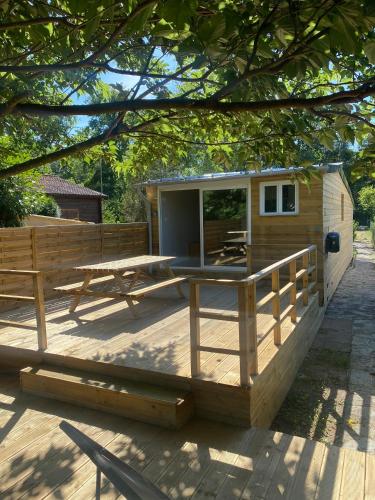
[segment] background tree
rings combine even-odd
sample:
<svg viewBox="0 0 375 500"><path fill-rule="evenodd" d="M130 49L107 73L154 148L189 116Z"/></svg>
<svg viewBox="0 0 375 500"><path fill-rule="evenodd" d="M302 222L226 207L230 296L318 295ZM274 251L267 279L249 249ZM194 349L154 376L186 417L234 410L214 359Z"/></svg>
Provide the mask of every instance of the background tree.
<svg viewBox="0 0 375 500"><path fill-rule="evenodd" d="M368 219L368 224L373 221L375 221L375 185L367 185L360 190L358 194L358 201L359 205Z"/></svg>
<svg viewBox="0 0 375 500"><path fill-rule="evenodd" d="M39 184L36 178L24 175L5 179L0 181L0 227L17 227L22 225L25 217L31 214L50 216L59 216L59 211L58 206L54 200L42 192Z"/></svg>
<svg viewBox="0 0 375 500"><path fill-rule="evenodd" d="M174 165L179 165L194 148L204 148L210 159L219 158L221 168L230 168L235 158L254 169L266 164L294 165L299 157L299 141L309 144L316 140L330 150L338 139L372 148L374 123L372 117L375 82L372 65L375 61L374 4L369 0L327 0L302 2L295 0L214 0L159 0L141 0L84 2L52 0L48 2L1 2L0 7L0 41L2 48L0 64L0 111L3 138L12 142L0 170L1 178L77 155L87 163L109 153L100 146L107 143L115 163L117 146L124 140L127 152L124 168L129 171L157 164L167 166L172 157ZM107 117L94 131L78 122L66 134L62 129L73 125L70 118L75 116ZM135 78L132 85L114 87L116 94L110 91L109 81L115 74L118 79ZM29 128L36 144L30 149L16 143ZM49 140L43 140L49 134L56 134Z"/></svg>

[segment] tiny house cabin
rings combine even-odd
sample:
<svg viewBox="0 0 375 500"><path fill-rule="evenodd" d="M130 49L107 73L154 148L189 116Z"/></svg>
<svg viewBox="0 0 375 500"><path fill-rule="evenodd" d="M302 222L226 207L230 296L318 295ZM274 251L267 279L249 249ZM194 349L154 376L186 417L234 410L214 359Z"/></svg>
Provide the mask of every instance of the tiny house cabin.
<svg viewBox="0 0 375 500"><path fill-rule="evenodd" d="M180 177L147 181L146 185L147 197L150 203L152 250L155 254L176 256L175 266L195 272L229 271L236 273L252 273L311 244L316 244L318 249L319 287L321 304L327 304L335 290L352 258L352 237L353 203L352 196L340 163L316 167L316 175L306 184L301 174L302 168L275 168L258 171L234 172L188 177Z"/></svg>

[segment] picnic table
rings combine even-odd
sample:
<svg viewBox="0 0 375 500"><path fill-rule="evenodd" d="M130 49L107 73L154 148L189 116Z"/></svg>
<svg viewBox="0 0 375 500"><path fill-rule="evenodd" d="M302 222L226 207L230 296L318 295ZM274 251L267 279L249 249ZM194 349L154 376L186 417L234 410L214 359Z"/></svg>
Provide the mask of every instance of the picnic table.
<svg viewBox="0 0 375 500"><path fill-rule="evenodd" d="M82 296L92 296L104 298L113 298L126 301L134 317L137 317L134 307L134 301L139 301L145 296L157 290L171 286L175 286L180 297L184 297L180 284L188 279L188 276L175 276L169 264L176 258L171 256L158 256L142 255L140 256L97 263L77 266L73 267L73 270L85 273L83 282L53 288L59 292L74 296L69 308L69 312L74 312L79 304L80 300ZM165 270L168 277L162 281L157 281L150 271L152 266L161 267ZM93 284L98 285L110 284L115 286L108 291L104 289L96 290L92 289ZM142 284L139 288L137 285L142 278L142 280L152 281L152 285L146 284Z"/></svg>
<svg viewBox="0 0 375 500"><path fill-rule="evenodd" d="M243 237L237 237L235 238L230 238L222 241L222 242L224 246L224 253L228 251L228 250L232 248L237 249L246 256L246 252L247 238Z"/></svg>

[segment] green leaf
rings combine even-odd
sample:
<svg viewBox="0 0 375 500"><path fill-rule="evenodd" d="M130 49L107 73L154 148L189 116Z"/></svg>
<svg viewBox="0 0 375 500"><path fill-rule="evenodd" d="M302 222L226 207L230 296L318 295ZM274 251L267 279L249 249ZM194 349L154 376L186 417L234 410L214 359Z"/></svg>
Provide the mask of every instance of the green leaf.
<svg viewBox="0 0 375 500"><path fill-rule="evenodd" d="M131 34L140 31L144 30L147 22L153 13L157 2L155 1L141 9L138 13L134 15L127 25L126 31Z"/></svg>
<svg viewBox="0 0 375 500"><path fill-rule="evenodd" d="M172 0L167 0L163 6L160 13L164 20L171 23L179 30L184 29L186 23L189 26L191 17L193 16L197 8L198 4L197 0L182 0L178 1Z"/></svg>
<svg viewBox="0 0 375 500"><path fill-rule="evenodd" d="M364 44L364 51L368 59L371 64L375 64L375 40L371 40Z"/></svg>
<svg viewBox="0 0 375 500"><path fill-rule="evenodd" d="M201 40L207 44L210 44L216 41L224 34L225 30L225 17L219 14L208 18L207 19L203 18L199 24L198 31L198 35Z"/></svg>

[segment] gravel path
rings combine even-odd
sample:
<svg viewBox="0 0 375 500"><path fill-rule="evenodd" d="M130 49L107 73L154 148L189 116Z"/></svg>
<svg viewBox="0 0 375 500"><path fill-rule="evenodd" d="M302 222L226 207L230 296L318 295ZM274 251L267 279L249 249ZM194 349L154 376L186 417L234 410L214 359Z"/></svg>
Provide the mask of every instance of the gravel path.
<svg viewBox="0 0 375 500"><path fill-rule="evenodd" d="M375 252L368 243L356 242L357 254L355 265L347 270L327 309L323 323L286 399L272 426L276 430L336 445L375 453Z"/></svg>

